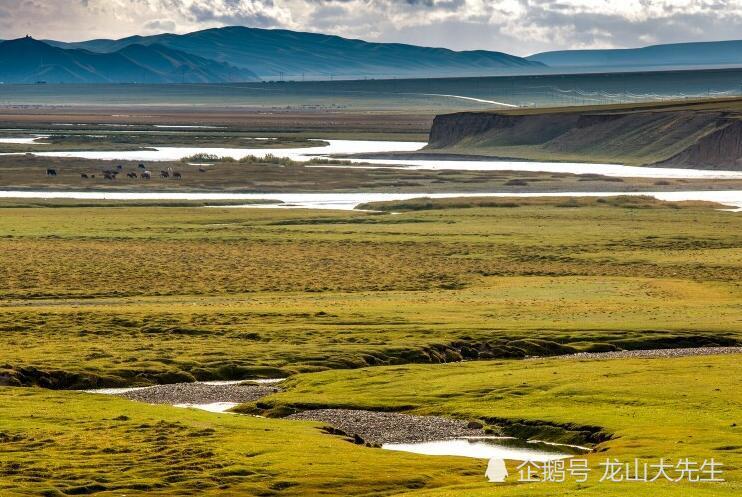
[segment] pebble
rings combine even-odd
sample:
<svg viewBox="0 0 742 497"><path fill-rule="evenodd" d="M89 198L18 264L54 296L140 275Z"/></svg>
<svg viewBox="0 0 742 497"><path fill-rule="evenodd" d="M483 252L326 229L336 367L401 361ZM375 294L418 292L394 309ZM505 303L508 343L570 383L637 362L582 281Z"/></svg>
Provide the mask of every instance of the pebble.
<svg viewBox="0 0 742 497"><path fill-rule="evenodd" d="M469 428L469 421L452 419L436 416L423 416L362 410L342 409L319 409L305 411L288 416L288 419L321 421L344 432L350 436L358 435L367 443L375 444L392 443L407 443L459 438L485 436L484 431L480 428Z"/></svg>
<svg viewBox="0 0 742 497"><path fill-rule="evenodd" d="M249 384L212 385L201 383L177 383L149 387L126 392L118 395L127 399L145 402L153 404L204 404L220 402L239 403L252 401L279 391L279 388L260 385Z"/></svg>
<svg viewBox="0 0 742 497"><path fill-rule="evenodd" d="M669 358L691 356L738 354L742 353L742 347L736 346L730 347L705 347L662 349L636 350L628 350L608 352L592 353L587 352L572 354L565 356L555 356L559 358L584 359L609 359L632 358Z"/></svg>

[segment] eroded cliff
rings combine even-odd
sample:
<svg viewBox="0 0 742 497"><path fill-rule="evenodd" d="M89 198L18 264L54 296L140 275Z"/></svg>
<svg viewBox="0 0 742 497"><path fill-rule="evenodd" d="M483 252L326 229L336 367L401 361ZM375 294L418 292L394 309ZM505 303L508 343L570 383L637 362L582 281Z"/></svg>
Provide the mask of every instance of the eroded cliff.
<svg viewBox="0 0 742 497"><path fill-rule="evenodd" d="M691 104L609 108L570 109L537 111L533 109L497 112L466 112L436 116L432 127L427 151L465 154L488 155L529 160L603 162L674 167L742 170L742 115L734 103L727 107Z"/></svg>

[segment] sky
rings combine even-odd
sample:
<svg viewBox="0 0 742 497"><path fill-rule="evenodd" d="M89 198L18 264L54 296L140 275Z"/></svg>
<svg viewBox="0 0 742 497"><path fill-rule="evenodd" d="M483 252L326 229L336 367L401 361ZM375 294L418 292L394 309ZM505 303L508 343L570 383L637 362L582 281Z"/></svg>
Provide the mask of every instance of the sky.
<svg viewBox="0 0 742 497"><path fill-rule="evenodd" d="M29 34L35 38L74 41L96 38L119 38L135 34L182 33L219 26L236 25L318 32L372 41L409 43L427 46L439 46L459 50L484 49L523 55L552 50L590 48L623 48L686 41L706 41L742 38L742 0L293 0L0 0L0 39L11 39Z"/></svg>

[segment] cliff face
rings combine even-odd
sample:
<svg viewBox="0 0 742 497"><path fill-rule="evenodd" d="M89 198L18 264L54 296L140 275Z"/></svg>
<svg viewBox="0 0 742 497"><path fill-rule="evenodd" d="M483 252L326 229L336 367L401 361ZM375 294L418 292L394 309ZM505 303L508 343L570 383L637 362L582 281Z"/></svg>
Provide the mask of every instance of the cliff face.
<svg viewBox="0 0 742 497"><path fill-rule="evenodd" d="M720 127L704 136L695 143L673 157L655 164L659 166L674 167L681 167L711 169L723 169L738 170L742 169L742 120L730 120L726 123L721 123Z"/></svg>
<svg viewBox="0 0 742 497"><path fill-rule="evenodd" d="M557 137L575 126L580 116L576 114L562 114L556 119L550 115L512 115L487 112L463 112L452 114L436 116L430 134L429 148L442 148L455 146L468 140L477 141L485 140L487 145L516 145L539 144Z"/></svg>
<svg viewBox="0 0 742 497"><path fill-rule="evenodd" d="M467 112L436 116L431 131L427 150L518 158L530 160L563 160L593 162L604 162L674 167L718 169L742 169L742 115L733 112L685 109L666 110L596 111L573 110L560 112L527 113Z"/></svg>

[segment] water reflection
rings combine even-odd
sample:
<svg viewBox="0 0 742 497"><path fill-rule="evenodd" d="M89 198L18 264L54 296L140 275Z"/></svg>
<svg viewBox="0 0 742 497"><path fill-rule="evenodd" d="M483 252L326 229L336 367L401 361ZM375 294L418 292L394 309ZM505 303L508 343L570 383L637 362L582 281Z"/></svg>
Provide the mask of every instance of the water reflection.
<svg viewBox="0 0 742 497"><path fill-rule="evenodd" d="M568 446L548 444L541 442L530 442L512 438L498 437L472 438L409 443L396 443L384 444L382 448L390 450L409 452L418 454L440 456L457 456L481 459L503 459L540 462L567 458L584 451Z"/></svg>

